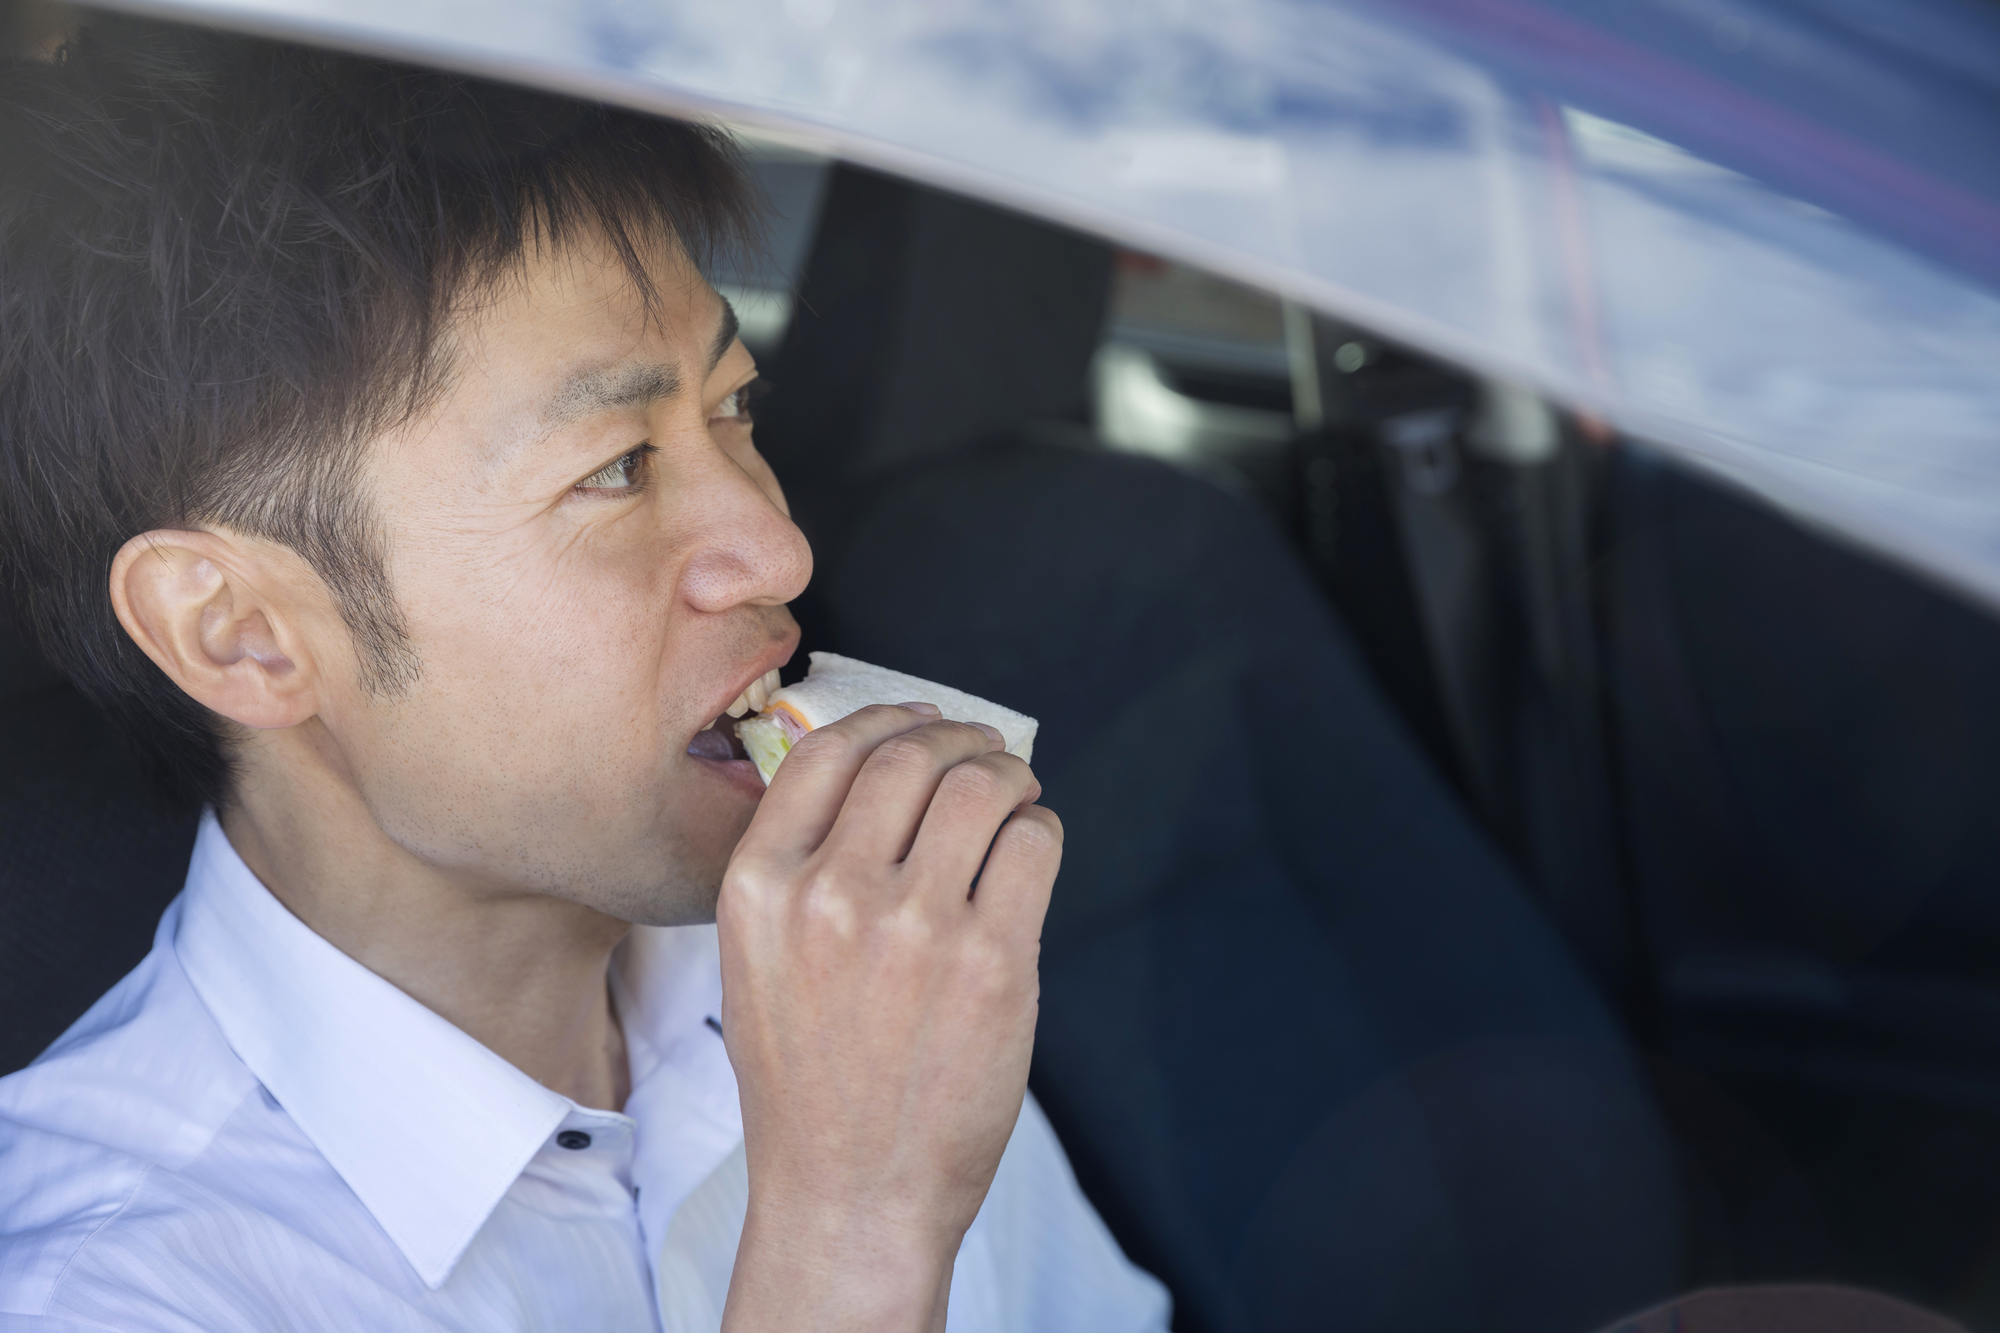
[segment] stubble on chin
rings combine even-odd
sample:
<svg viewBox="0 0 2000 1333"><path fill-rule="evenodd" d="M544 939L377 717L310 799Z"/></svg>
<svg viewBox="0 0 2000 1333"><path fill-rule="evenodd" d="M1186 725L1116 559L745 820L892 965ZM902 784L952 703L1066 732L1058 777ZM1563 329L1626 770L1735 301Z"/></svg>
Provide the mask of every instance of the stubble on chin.
<svg viewBox="0 0 2000 1333"><path fill-rule="evenodd" d="M731 838L727 847L697 846L684 837L672 840L651 864L615 881L607 879L569 894L602 912L634 925L672 926L713 924L722 880L735 842Z"/></svg>

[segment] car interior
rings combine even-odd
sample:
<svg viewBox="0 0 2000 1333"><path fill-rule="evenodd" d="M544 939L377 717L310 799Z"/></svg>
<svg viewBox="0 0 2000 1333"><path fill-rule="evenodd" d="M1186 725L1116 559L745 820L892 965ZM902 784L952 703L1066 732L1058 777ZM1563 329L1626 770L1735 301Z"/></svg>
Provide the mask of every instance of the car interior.
<svg viewBox="0 0 2000 1333"><path fill-rule="evenodd" d="M1699 1286L1830 1279L1887 1291L1982 1329L2000 1321L2000 732L2000 633L1988 612L1600 422L1224 278L969 198L752 138L751 163L773 207L769 244L715 271L772 386L756 431L817 554L803 643L949 683L1041 718L1036 769L1068 832L1064 867L1043 937L1042 1009L1032 1082L1088 1195L1128 1253L1172 1288L1178 1329L1589 1330ZM0 1073L25 1065L141 957L185 870L195 818L153 804L110 727L12 627L0 646Z"/></svg>

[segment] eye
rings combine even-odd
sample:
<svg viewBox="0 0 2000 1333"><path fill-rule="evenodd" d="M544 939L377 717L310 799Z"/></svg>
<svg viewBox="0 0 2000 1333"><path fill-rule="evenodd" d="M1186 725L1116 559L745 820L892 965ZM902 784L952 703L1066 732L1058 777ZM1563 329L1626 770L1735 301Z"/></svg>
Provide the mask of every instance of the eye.
<svg viewBox="0 0 2000 1333"><path fill-rule="evenodd" d="M769 391L769 382L760 378L752 381L731 393L718 404L711 417L711 421L733 421L749 424L753 419L752 403Z"/></svg>
<svg viewBox="0 0 2000 1333"><path fill-rule="evenodd" d="M633 490L642 485L646 460L656 451L650 444L644 444L627 453L577 484L576 489L588 491L610 491Z"/></svg>

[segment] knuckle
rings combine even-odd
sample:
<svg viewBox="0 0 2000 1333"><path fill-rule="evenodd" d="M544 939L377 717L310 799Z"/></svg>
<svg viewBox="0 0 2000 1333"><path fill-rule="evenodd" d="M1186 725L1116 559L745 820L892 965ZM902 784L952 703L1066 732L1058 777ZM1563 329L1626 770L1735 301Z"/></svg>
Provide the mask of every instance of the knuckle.
<svg viewBox="0 0 2000 1333"><path fill-rule="evenodd" d="M799 897L799 912L810 935L847 942L857 939L860 928L859 911L844 876L821 868L808 876Z"/></svg>
<svg viewBox="0 0 2000 1333"><path fill-rule="evenodd" d="M919 733L906 733L883 742L876 750L871 763L898 774L915 774L927 772L933 768L935 759L931 746Z"/></svg>
<svg viewBox="0 0 2000 1333"><path fill-rule="evenodd" d="M967 941L959 960L960 981L981 999L991 1001L1013 990L1020 970L1014 952L995 939L981 935L975 935Z"/></svg>
<svg viewBox="0 0 2000 1333"><path fill-rule="evenodd" d="M1025 852L1059 852L1064 842L1064 830L1060 819L1053 812L1038 806L1031 806L1018 813L1008 826L1007 834Z"/></svg>
<svg viewBox="0 0 2000 1333"><path fill-rule="evenodd" d="M925 955L935 951L938 939L938 927L928 914L908 906L886 917L883 928L890 944L900 955Z"/></svg>
<svg viewBox="0 0 2000 1333"><path fill-rule="evenodd" d="M1024 780L1032 780L1033 776L1032 770L1026 762L1017 756L1005 751L993 751L981 757L1000 771Z"/></svg>
<svg viewBox="0 0 2000 1333"><path fill-rule="evenodd" d="M739 862L730 866L725 873L721 892L718 897L718 909L728 907L738 911L757 911L779 896L782 888L760 863L753 862Z"/></svg>
<svg viewBox="0 0 2000 1333"><path fill-rule="evenodd" d="M979 804L989 804L1010 795L1014 785L999 767L987 761L989 757L984 756L958 764L948 773L941 785L948 790L953 798Z"/></svg>

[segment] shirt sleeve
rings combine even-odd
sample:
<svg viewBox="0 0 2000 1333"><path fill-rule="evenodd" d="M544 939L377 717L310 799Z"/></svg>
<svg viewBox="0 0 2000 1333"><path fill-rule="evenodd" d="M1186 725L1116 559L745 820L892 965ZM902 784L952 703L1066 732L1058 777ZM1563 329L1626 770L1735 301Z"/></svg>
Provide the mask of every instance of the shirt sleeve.
<svg viewBox="0 0 2000 1333"><path fill-rule="evenodd" d="M1077 1184L1062 1147L1032 1094L1028 1095L990 1191L961 1248L948 1309L948 1333L1165 1333L1172 1300L1161 1283L1128 1260Z"/></svg>

